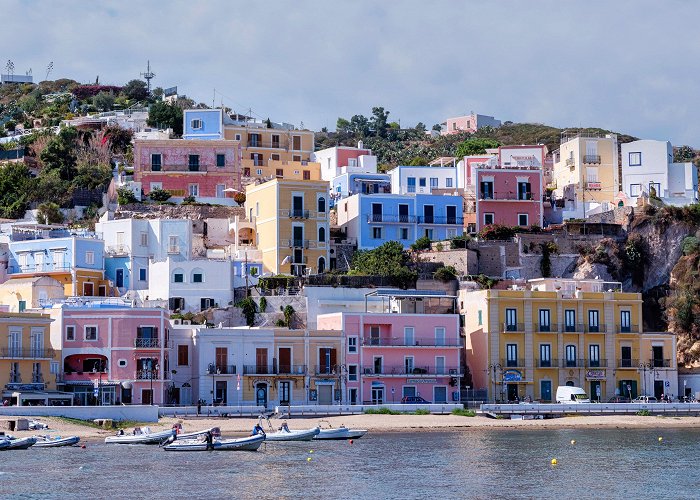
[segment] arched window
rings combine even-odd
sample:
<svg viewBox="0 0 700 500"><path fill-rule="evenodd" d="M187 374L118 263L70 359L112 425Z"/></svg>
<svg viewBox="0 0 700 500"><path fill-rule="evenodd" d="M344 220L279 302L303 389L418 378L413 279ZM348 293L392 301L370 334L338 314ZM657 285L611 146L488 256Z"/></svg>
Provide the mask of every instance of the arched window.
<svg viewBox="0 0 700 500"><path fill-rule="evenodd" d="M323 257L319 257L318 262L318 273L324 273L325 271L325 258Z"/></svg>
<svg viewBox="0 0 700 500"><path fill-rule="evenodd" d="M318 200L318 210L316 210L320 213L325 213L326 211L326 201L324 197L319 197Z"/></svg>
<svg viewBox="0 0 700 500"><path fill-rule="evenodd" d="M318 241L321 242L325 242L325 227L320 227L318 230Z"/></svg>

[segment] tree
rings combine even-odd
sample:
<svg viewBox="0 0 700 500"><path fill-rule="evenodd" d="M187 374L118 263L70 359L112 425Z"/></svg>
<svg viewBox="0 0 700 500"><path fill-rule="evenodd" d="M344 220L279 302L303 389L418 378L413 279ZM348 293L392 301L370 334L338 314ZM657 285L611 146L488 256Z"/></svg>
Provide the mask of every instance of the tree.
<svg viewBox="0 0 700 500"><path fill-rule="evenodd" d="M246 319L247 326L252 327L255 322L255 315L257 312L257 305L254 300L250 297L246 297L234 305L237 307L241 308L243 314Z"/></svg>
<svg viewBox="0 0 700 500"><path fill-rule="evenodd" d="M692 161L695 157L695 151L690 147L686 145L677 148L674 152L674 161L679 163Z"/></svg>
<svg viewBox="0 0 700 500"><path fill-rule="evenodd" d="M135 79L128 82L122 89L122 93L127 97L132 100L139 101L144 101L148 96L147 82Z"/></svg>
<svg viewBox="0 0 700 500"><path fill-rule="evenodd" d="M147 123L149 126L163 128L171 128L176 135L182 135L183 129L183 109L176 105L172 105L162 102L152 104L149 110L149 117Z"/></svg>
<svg viewBox="0 0 700 500"><path fill-rule="evenodd" d="M118 125L110 125L104 129L103 138L106 138L109 142L109 147L112 153L117 154L125 154L133 138L133 131L119 127Z"/></svg>
<svg viewBox="0 0 700 500"><path fill-rule="evenodd" d="M243 206L246 200L246 194L241 192L235 192L233 196L234 201L240 206Z"/></svg>
<svg viewBox="0 0 700 500"><path fill-rule="evenodd" d="M118 200L118 205L125 205L134 203L138 202L133 192L127 187L122 187L117 190Z"/></svg>
<svg viewBox="0 0 700 500"><path fill-rule="evenodd" d="M372 107L372 117L370 121L371 127L375 132L376 135L380 137L386 137L386 131L388 124L388 117L390 113L387 111L385 111L383 107Z"/></svg>
<svg viewBox="0 0 700 500"><path fill-rule="evenodd" d="M444 282L448 282L456 279L458 274L456 270L453 266L444 266L437 269L434 273L434 279Z"/></svg>
<svg viewBox="0 0 700 500"><path fill-rule="evenodd" d="M360 138L365 137L369 135L371 130L370 127L370 122L365 116L361 115L354 115L350 121L350 132L356 137Z"/></svg>
<svg viewBox="0 0 700 500"><path fill-rule="evenodd" d="M353 258L353 268L349 274L352 275L361 275L384 276L390 278L393 285L403 288L407 288L414 285L417 278L417 273L407 268L406 265L409 261L408 256L399 242L395 241L390 241L372 250L361 250L356 252Z"/></svg>
<svg viewBox="0 0 700 500"><path fill-rule="evenodd" d="M482 138L469 138L458 145L456 155L457 157L461 157L473 155L478 155L486 153L486 149L496 148L501 144L497 141L492 139Z"/></svg>
<svg viewBox="0 0 700 500"><path fill-rule="evenodd" d="M22 218L29 206L29 195L33 181L29 170L24 163L9 163L0 166L0 217L4 218L13 219Z"/></svg>
<svg viewBox="0 0 700 500"><path fill-rule="evenodd" d="M340 117L337 119L336 126L336 132L341 133L350 133L351 129L351 123L347 119Z"/></svg>
<svg viewBox="0 0 700 500"><path fill-rule="evenodd" d="M417 157L412 158L410 162L407 164L410 166L426 166L430 163L429 162L426 157L419 156L415 156Z"/></svg>
<svg viewBox="0 0 700 500"><path fill-rule="evenodd" d="M113 93L101 92L93 97L93 104L98 110L105 111L109 111L113 108L115 101L115 97Z"/></svg>
<svg viewBox="0 0 700 500"><path fill-rule="evenodd" d="M60 130L59 134L49 141L46 147L39 155L40 160L45 170L53 170L58 172L61 180L71 181L75 174L75 169L77 158L76 153L78 134L77 130L72 127L67 127Z"/></svg>
<svg viewBox="0 0 700 500"><path fill-rule="evenodd" d="M164 202L168 200L171 196L171 192L164 189L160 189L156 188L151 190L149 194L150 199L156 202Z"/></svg>
<svg viewBox="0 0 700 500"><path fill-rule="evenodd" d="M426 236L424 236L417 239L416 240L412 245L411 243L411 249L415 251L428 250L431 246L431 239Z"/></svg>
<svg viewBox="0 0 700 500"><path fill-rule="evenodd" d="M419 123L415 126L415 130L419 132L424 132L427 130L425 124L421 122L417 122Z"/></svg>
<svg viewBox="0 0 700 500"><path fill-rule="evenodd" d="M108 164L99 164L79 162L76 171L72 184L76 187L88 189L96 189L108 186L112 178L113 174L112 167Z"/></svg>
<svg viewBox="0 0 700 500"><path fill-rule="evenodd" d="M441 124L435 124L432 126L432 130L435 131L440 132L442 129Z"/></svg>
<svg viewBox="0 0 700 500"><path fill-rule="evenodd" d="M46 202L39 205L37 211L37 221L41 224L60 224L64 222L64 217L60 210L60 207L56 203L50 202Z"/></svg>

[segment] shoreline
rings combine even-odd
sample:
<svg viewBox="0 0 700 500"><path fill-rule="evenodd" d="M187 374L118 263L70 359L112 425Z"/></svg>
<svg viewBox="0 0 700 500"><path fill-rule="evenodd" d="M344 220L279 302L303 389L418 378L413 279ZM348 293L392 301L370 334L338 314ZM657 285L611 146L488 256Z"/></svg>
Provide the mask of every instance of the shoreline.
<svg viewBox="0 0 700 500"><path fill-rule="evenodd" d="M297 417L290 419L271 418L270 423L276 430L285 419L291 429L304 429L327 423L335 427L342 426L365 429L372 433L461 431L476 430L492 430L603 429L621 429L700 428L700 417L637 416L633 415L591 416L570 416L550 419L528 420L494 419L479 415L472 417L452 415L364 415L336 416L323 418L313 417ZM140 425L159 430L170 428L174 423L182 423L185 432L215 427L219 427L223 435L232 437L243 434L249 434L258 419L250 418L224 418L194 417L182 418L162 417L158 423L145 423ZM6 425L2 425L5 431L20 437L43 434L68 436L73 435L79 436L82 442L103 441L105 437L112 435L117 431L70 422L57 417L38 418L36 419L49 425L49 430L31 431L8 431Z"/></svg>

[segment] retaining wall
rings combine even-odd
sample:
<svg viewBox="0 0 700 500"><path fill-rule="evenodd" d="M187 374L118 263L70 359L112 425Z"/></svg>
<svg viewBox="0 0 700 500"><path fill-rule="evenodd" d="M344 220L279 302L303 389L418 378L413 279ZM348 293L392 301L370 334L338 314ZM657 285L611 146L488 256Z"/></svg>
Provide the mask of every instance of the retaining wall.
<svg viewBox="0 0 700 500"><path fill-rule="evenodd" d="M110 419L115 421L130 420L140 422L158 422L158 406L137 405L113 406L0 406L0 417L65 417L83 420Z"/></svg>

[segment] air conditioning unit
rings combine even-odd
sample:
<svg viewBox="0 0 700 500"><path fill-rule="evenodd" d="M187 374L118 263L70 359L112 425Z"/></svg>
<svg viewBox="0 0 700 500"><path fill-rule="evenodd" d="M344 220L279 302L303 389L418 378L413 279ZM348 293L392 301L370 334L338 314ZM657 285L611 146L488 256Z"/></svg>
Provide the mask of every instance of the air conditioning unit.
<svg viewBox="0 0 700 500"><path fill-rule="evenodd" d="M371 369L369 368L365 368L364 370L364 374L367 375L371 374Z"/></svg>
<svg viewBox="0 0 700 500"><path fill-rule="evenodd" d="M191 320L182 320L182 324L185 325L191 325Z"/></svg>
<svg viewBox="0 0 700 500"><path fill-rule="evenodd" d="M450 369L449 372L450 375L457 375L458 370L456 369Z"/></svg>
<svg viewBox="0 0 700 500"><path fill-rule="evenodd" d="M172 320L173 325L180 325L182 324L182 320L178 318Z"/></svg>

